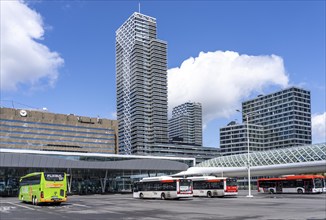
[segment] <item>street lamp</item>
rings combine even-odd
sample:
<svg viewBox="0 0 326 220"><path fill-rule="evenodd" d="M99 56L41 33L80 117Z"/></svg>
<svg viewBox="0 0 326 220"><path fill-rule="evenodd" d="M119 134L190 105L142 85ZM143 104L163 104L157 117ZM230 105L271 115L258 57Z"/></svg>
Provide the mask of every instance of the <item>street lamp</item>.
<svg viewBox="0 0 326 220"><path fill-rule="evenodd" d="M253 195L251 193L251 182L250 165L250 148L249 131L249 123L248 118L249 120L249 115L255 115L253 114L247 114L249 113L245 114L246 119L247 141L247 157L248 179L248 193L247 197L253 197ZM239 110L235 110L237 111L243 114L243 112Z"/></svg>

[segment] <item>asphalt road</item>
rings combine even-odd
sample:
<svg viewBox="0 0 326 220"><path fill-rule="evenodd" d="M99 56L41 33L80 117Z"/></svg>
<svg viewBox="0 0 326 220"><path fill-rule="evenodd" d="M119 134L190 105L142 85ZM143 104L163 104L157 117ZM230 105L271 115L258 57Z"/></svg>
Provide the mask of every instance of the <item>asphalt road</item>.
<svg viewBox="0 0 326 220"><path fill-rule="evenodd" d="M75 219L81 220L86 219L122 219L129 220L142 219L147 220L170 219L174 220L179 219L196 220L203 219L223 219L227 220L240 219L311 219L326 219L326 194L303 195L293 194L278 194L274 195L253 193L254 198L246 198L247 191L240 191L236 198L202 198L196 197L187 199L173 200L146 199L144 200L132 198L131 194L92 195L82 196L70 196L68 202L63 203L59 206L49 205L34 206L31 204L21 202L16 198L0 198L0 220L30 219L36 220L41 219L54 220Z"/></svg>

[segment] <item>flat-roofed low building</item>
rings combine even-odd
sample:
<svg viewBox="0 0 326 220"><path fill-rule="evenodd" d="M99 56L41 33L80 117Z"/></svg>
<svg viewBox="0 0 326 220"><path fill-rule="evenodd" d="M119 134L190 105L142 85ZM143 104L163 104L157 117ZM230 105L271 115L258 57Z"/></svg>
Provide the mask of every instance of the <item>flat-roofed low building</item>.
<svg viewBox="0 0 326 220"><path fill-rule="evenodd" d="M117 136L118 126L117 121L101 118L78 116L71 114L57 114L46 111L7 108L1 107L0 112L0 148L9 149L27 149L53 151L73 152L96 153L110 153L116 154L118 150Z"/></svg>
<svg viewBox="0 0 326 220"><path fill-rule="evenodd" d="M192 158L196 158L196 163L200 163L206 160L221 156L220 149L221 148L210 147L206 147L188 144L180 143L171 143L167 144L163 143L165 144L155 144L151 145L149 149L148 148L146 152L139 152L143 154L140 155L148 155L168 157Z"/></svg>

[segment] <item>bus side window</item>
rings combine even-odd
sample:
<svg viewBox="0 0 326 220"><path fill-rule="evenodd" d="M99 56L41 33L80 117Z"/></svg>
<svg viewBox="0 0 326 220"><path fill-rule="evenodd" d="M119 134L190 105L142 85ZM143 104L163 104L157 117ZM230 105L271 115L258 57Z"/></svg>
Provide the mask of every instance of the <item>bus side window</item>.
<svg viewBox="0 0 326 220"><path fill-rule="evenodd" d="M193 185L194 189L200 189L200 185L199 182L193 182Z"/></svg>
<svg viewBox="0 0 326 220"><path fill-rule="evenodd" d="M138 192L139 191L138 187L138 183L134 183L133 188L133 192Z"/></svg>
<svg viewBox="0 0 326 220"><path fill-rule="evenodd" d="M225 182L221 181L219 183L219 189L223 189L224 187L224 183Z"/></svg>
<svg viewBox="0 0 326 220"><path fill-rule="evenodd" d="M161 184L157 182L156 181L153 185L154 192L155 191L161 191L162 189Z"/></svg>
<svg viewBox="0 0 326 220"><path fill-rule="evenodd" d="M286 188L290 187L290 181L285 181L287 180L283 181L283 187Z"/></svg>
<svg viewBox="0 0 326 220"><path fill-rule="evenodd" d="M303 187L303 181L301 180L297 181L296 180L296 185L294 186L299 187Z"/></svg>
<svg viewBox="0 0 326 220"><path fill-rule="evenodd" d="M163 192L165 190L173 190L174 186L173 188L173 183L164 183L162 184L162 188Z"/></svg>

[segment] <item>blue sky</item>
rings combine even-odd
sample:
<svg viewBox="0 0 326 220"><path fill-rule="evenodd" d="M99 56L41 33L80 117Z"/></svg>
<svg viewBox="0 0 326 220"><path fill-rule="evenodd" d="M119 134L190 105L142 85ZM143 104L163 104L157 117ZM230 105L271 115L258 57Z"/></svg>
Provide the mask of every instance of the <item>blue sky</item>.
<svg viewBox="0 0 326 220"><path fill-rule="evenodd" d="M311 91L313 123L313 142L325 142L325 92L325 1L44 1L1 1L1 106L23 108L47 108L50 112L94 117L98 116L115 120L116 103L115 96L115 32L120 26L133 12L138 11L138 2L142 13L156 18L159 39L167 41L168 45L169 108L186 101L197 101L202 103L204 115L204 146L219 147L219 128L232 120L241 121L241 117L235 110L241 108L241 102L255 97L259 94L266 94L294 85Z"/></svg>

